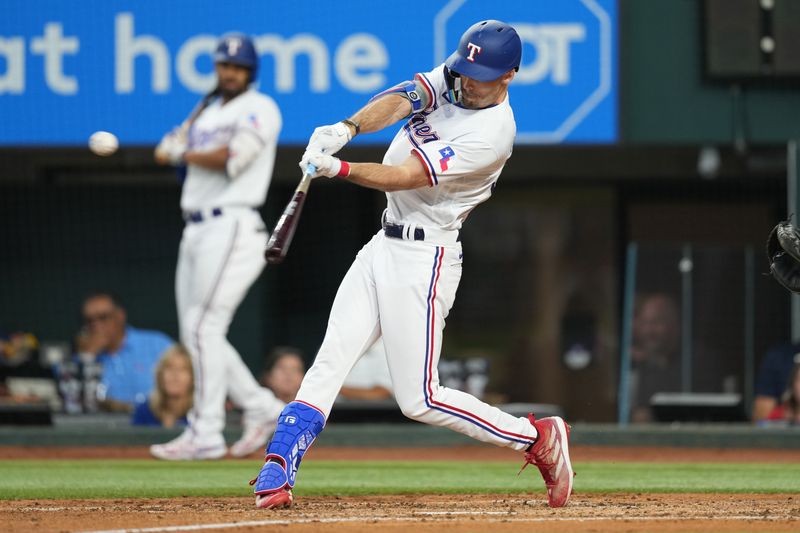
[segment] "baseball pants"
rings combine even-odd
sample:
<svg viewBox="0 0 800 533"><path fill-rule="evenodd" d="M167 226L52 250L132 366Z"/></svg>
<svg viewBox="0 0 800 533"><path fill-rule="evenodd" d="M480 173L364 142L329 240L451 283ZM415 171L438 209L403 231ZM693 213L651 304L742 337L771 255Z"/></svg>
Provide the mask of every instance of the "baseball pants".
<svg viewBox="0 0 800 533"><path fill-rule="evenodd" d="M263 419L280 411L283 405L269 390L259 385L237 351L227 340L228 329L237 308L264 267L263 253L267 238L265 227L258 213L251 209L244 208L224 208L222 216L205 218L202 222L186 224L182 237L176 274L176 294L181 340L192 355L195 381L194 405L189 417L191 428L200 442L220 439L225 423L225 400L228 395L233 402L244 410L244 421Z"/></svg>
<svg viewBox="0 0 800 533"><path fill-rule="evenodd" d="M441 238L440 242L418 241L390 238L380 231L359 253L342 281L333 304L325 337L314 362L305 377L297 398L319 409L327 417L344 380L361 355L382 335L396 400L406 417L428 424L447 427L481 441L520 450L526 449L536 438L536 430L528 420L510 415L464 392L439 385L437 369L445 320L453 303L461 275L462 245L453 238Z"/></svg>

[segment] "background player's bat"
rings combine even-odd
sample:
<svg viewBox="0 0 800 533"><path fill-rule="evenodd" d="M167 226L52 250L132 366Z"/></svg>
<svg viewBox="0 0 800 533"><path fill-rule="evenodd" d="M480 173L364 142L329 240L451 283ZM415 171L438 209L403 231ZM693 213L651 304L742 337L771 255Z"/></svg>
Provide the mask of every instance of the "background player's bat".
<svg viewBox="0 0 800 533"><path fill-rule="evenodd" d="M275 226L266 247L265 254L265 260L270 264L277 264L283 261L287 253L299 221L300 216L315 169L313 165L308 166L290 201L287 205Z"/></svg>
<svg viewBox="0 0 800 533"><path fill-rule="evenodd" d="M169 149L162 148L166 139L171 138L178 139L172 142L181 142L185 145L188 145L188 136L189 130L194 122L198 117L220 93L218 86L202 98L196 105L188 116L177 128L173 129L155 149L155 159L163 164L176 164L170 160ZM178 181L182 184L186 176L186 165L181 163L176 165L176 171L178 175Z"/></svg>
<svg viewBox="0 0 800 533"><path fill-rule="evenodd" d="M197 118L220 93L220 90L217 86L215 89L205 95L198 103L179 127L183 134L187 134L190 127Z"/></svg>

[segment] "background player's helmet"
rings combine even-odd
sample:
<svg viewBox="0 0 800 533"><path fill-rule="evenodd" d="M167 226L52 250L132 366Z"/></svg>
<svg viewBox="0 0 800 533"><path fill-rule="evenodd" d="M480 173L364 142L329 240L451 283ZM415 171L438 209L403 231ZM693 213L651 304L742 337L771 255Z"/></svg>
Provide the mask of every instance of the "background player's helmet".
<svg viewBox="0 0 800 533"><path fill-rule="evenodd" d="M217 47L213 57L215 63L228 63L241 66L247 68L251 71L251 80L255 79L257 73L258 63L258 55L252 40L247 35L240 33L228 33L222 37Z"/></svg>
<svg viewBox="0 0 800 533"><path fill-rule="evenodd" d="M495 20L486 20L473 25L462 35L457 49L445 62L446 66L453 72L481 81L493 81L512 69L518 70L521 62L522 48L521 40L514 28L506 23Z"/></svg>

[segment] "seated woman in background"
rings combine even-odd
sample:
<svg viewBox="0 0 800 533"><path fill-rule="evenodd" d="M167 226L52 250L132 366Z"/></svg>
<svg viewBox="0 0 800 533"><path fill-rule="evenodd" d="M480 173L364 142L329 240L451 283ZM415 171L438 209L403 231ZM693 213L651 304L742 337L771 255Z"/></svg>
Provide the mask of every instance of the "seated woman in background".
<svg viewBox="0 0 800 533"><path fill-rule="evenodd" d="M286 403L293 401L301 385L305 372L305 365L302 352L299 348L288 346L281 346L274 348L267 358L265 367L260 380L261 384L270 389L277 398Z"/></svg>
<svg viewBox="0 0 800 533"><path fill-rule="evenodd" d="M191 357L181 344L174 344L163 353L156 367L155 374L156 385L146 401L137 404L132 417L132 424L153 426L174 427L177 423L186 424L186 415L192 406L194 384Z"/></svg>
<svg viewBox="0 0 800 533"><path fill-rule="evenodd" d="M776 406L770 413L767 418L767 422L772 423L783 422L792 425L800 425L800 364L795 364L791 372L786 391L784 392L781 403Z"/></svg>

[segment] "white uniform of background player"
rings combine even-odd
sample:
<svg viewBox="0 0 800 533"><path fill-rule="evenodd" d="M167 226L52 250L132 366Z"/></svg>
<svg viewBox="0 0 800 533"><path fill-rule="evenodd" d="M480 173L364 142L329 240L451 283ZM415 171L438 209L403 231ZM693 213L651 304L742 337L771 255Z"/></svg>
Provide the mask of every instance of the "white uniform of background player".
<svg viewBox="0 0 800 533"><path fill-rule="evenodd" d="M263 446L283 405L269 390L260 386L226 337L234 313L265 265L263 254L267 239L265 226L256 209L264 203L272 174L281 119L279 109L271 98L247 88L256 71L257 57L251 41L242 34L224 36L215 55L220 94L203 102L207 104L189 125L187 140L178 132L169 133L156 151L171 162L186 161L188 167L181 198L181 207L186 223L180 246L176 277L176 297L181 339L192 355L195 378L194 404L186 431L173 442L150 447L153 455L163 459L208 459L226 455L224 435L226 395L243 410L244 434L229 450L233 456L244 456Z"/></svg>
<svg viewBox="0 0 800 533"><path fill-rule="evenodd" d="M316 129L300 167L314 166L314 176L340 177L360 185L386 191L387 203L381 229L359 253L344 278L333 303L326 335L295 399L283 411L267 451L266 462L255 482L256 506L273 507L291 504L297 466L304 451L322 429L341 385L358 358L381 336L397 402L405 416L425 423L447 427L479 440L527 452L525 464L536 463L545 478L551 506L565 506L571 492L572 474L568 452L568 432L563 420L557 416L540 420L512 416L464 392L440 386L437 371L444 326L461 277L462 253L459 232L470 211L490 197L507 159L511 156L516 129L507 89L521 60L521 42L513 27L498 21L485 21L472 26L462 37L457 51L443 64L379 95L349 120ZM409 118L395 136L381 163L348 163L332 156L354 135L381 129L404 117Z"/></svg>

